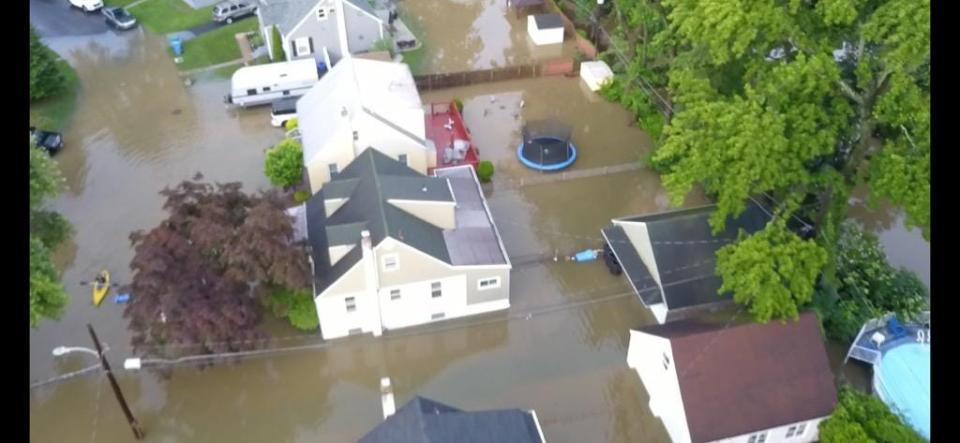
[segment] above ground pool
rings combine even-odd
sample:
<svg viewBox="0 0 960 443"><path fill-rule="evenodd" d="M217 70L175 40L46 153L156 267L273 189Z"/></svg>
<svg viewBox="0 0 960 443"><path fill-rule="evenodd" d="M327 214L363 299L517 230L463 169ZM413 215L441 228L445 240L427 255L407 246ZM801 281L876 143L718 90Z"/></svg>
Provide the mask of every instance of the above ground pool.
<svg viewBox="0 0 960 443"><path fill-rule="evenodd" d="M925 438L930 439L930 348L929 344L907 343L896 347L886 352L879 363L874 368L874 388L880 398Z"/></svg>

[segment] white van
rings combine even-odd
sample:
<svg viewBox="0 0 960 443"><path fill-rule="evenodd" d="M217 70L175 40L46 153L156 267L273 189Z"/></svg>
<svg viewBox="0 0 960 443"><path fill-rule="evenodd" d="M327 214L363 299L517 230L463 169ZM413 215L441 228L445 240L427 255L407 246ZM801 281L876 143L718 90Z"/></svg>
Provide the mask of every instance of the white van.
<svg viewBox="0 0 960 443"><path fill-rule="evenodd" d="M231 81L231 93L224 98L226 103L246 107L271 103L279 99L291 97L299 97L303 95L319 80L320 74L318 67L313 58L239 68L233 75Z"/></svg>
<svg viewBox="0 0 960 443"><path fill-rule="evenodd" d="M277 127L284 127L286 122L297 117L296 109L296 105L299 98L287 98L275 101L272 103L271 121L272 126Z"/></svg>

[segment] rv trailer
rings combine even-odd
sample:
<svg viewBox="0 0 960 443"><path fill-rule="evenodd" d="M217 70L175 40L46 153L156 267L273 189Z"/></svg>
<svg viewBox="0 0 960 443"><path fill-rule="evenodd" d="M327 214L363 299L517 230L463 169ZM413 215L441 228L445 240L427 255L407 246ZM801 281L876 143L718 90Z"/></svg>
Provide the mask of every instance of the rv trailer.
<svg viewBox="0 0 960 443"><path fill-rule="evenodd" d="M321 69L325 70L326 66L318 66L313 58L245 67L238 69L233 75L231 81L231 93L224 98L226 103L244 107L268 104L282 98L297 97L304 95L318 81L321 74Z"/></svg>

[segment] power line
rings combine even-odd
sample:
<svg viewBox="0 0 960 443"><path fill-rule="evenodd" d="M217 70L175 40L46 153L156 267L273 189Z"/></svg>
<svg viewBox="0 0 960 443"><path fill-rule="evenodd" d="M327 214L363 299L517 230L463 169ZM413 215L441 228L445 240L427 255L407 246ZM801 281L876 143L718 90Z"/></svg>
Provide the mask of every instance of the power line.
<svg viewBox="0 0 960 443"><path fill-rule="evenodd" d="M32 389L47 385L53 383L73 378L78 376L87 374L101 368L101 364L97 364L83 369L58 376L53 377L46 380L34 383L30 385L30 389Z"/></svg>

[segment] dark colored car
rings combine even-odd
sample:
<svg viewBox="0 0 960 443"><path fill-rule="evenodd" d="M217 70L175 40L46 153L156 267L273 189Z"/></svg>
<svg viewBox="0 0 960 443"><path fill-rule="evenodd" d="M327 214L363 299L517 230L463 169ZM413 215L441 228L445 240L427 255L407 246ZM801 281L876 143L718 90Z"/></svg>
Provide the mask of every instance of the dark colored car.
<svg viewBox="0 0 960 443"><path fill-rule="evenodd" d="M117 29L126 30L131 29L137 26L137 20L129 12L122 8L116 7L107 7L102 9L102 12L105 17L106 24Z"/></svg>
<svg viewBox="0 0 960 443"><path fill-rule="evenodd" d="M620 275L622 272L622 268L618 261L609 244L605 243L603 249L603 258L605 263L608 268L609 272L614 275Z"/></svg>
<svg viewBox="0 0 960 443"><path fill-rule="evenodd" d="M30 133L31 137L38 147L42 148L52 155L59 151L63 148L63 139L60 133L50 131L38 130L34 127L30 127Z"/></svg>

